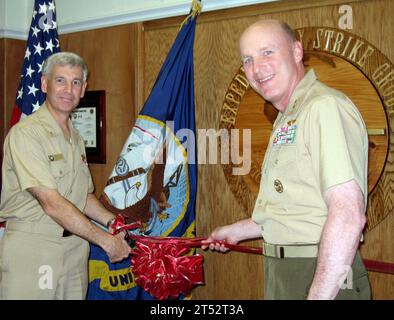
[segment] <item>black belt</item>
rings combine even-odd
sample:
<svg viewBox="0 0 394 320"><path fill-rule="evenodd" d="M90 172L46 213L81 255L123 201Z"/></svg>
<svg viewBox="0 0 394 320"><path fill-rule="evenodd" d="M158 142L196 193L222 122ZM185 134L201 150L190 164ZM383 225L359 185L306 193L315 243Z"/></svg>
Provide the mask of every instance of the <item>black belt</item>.
<svg viewBox="0 0 394 320"><path fill-rule="evenodd" d="M72 233L65 229L64 230L62 236L63 237L68 237L74 234L72 234Z"/></svg>

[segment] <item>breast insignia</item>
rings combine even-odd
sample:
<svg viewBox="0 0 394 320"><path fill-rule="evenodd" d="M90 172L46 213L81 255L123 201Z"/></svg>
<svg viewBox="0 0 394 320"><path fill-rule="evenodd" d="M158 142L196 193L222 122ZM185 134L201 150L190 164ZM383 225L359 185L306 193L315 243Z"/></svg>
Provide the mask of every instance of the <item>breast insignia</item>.
<svg viewBox="0 0 394 320"><path fill-rule="evenodd" d="M274 184L275 190L279 193L283 193L283 191L284 189L282 184L280 180L276 179L274 180Z"/></svg>

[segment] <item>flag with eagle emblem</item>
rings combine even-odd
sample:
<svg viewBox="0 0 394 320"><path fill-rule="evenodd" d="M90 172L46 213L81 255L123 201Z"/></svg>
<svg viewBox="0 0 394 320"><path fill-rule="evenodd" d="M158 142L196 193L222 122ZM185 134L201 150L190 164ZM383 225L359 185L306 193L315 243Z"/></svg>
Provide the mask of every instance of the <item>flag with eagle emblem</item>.
<svg viewBox="0 0 394 320"><path fill-rule="evenodd" d="M143 222L143 227L133 232L156 236L178 236L193 237L195 227L195 208L197 179L196 160L194 82L193 48L198 8L194 9L182 26L156 80L155 84L134 125L108 181L101 199L102 203L111 211L123 215L128 223L139 220ZM89 278L88 299L155 299L136 284L130 266L130 258L118 263L111 263L103 250L92 244L89 262ZM193 1L193 7L200 4L196 1Z"/></svg>

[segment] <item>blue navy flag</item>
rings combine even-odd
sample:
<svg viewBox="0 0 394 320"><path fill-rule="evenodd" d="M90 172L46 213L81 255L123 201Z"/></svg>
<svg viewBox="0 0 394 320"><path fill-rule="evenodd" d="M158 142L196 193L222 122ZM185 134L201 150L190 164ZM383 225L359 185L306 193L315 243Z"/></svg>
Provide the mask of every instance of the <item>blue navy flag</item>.
<svg viewBox="0 0 394 320"><path fill-rule="evenodd" d="M139 220L145 225L134 233L155 236L176 236L193 237L195 228L195 208L197 179L196 162L193 48L196 22L196 15L201 8L197 7L182 26L156 80L154 87L135 123L108 181L101 199L104 205L113 212L123 214L128 223ZM95 245L91 245L89 265L89 278L88 299L155 299L151 295L136 285L134 277L130 269L130 259L114 264L110 263L104 251ZM195 0L193 6L199 5Z"/></svg>
<svg viewBox="0 0 394 320"><path fill-rule="evenodd" d="M21 117L28 115L36 111L45 100L45 94L41 90L41 83L42 67L43 61L53 53L60 51L57 28L56 19L55 0L35 0L31 25L29 32L22 70L20 84L17 93L16 100L11 119L10 124L12 126L19 121Z"/></svg>

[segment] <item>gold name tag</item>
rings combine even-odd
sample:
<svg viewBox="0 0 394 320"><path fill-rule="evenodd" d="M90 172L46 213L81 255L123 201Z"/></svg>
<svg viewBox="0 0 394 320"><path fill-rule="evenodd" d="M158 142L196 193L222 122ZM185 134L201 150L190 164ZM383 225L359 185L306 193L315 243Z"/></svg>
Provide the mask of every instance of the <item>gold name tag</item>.
<svg viewBox="0 0 394 320"><path fill-rule="evenodd" d="M54 162L52 161L57 161L64 160L63 154L61 153L57 154L49 155L48 156L49 161Z"/></svg>

